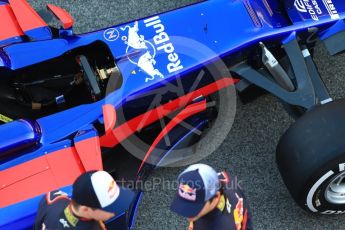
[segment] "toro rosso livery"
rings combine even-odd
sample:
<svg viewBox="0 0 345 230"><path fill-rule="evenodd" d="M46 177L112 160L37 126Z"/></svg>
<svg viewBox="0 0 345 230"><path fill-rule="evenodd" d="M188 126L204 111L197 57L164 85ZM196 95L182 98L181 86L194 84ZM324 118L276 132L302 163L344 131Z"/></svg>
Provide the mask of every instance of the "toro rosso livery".
<svg viewBox="0 0 345 230"><path fill-rule="evenodd" d="M71 194L71 185L77 176L86 171L104 169L120 180L129 181L144 180L152 168L162 165L179 149L185 149L203 141L203 137L213 126L214 121L220 117L225 104L219 104L224 92L235 87L241 98L253 92L253 88L260 88L280 98L286 109L291 115L298 119L280 139L277 149L277 163L285 183L296 202L307 211L329 214L345 212L345 190L343 185L345 176L345 145L342 140L345 130L345 122L341 115L345 109L343 99L333 102L322 80L312 59L315 42L322 41L332 56L345 51L345 3L340 0L297 0L293 1L273 0L222 0L206 1L168 12L97 31L84 34L74 34L72 28L74 20L63 8L48 3L47 8L61 23L61 28L52 27L46 18L37 13L25 0L2 0L0 4L0 16L2 23L0 29L0 136L0 228L9 229L31 228L39 201L46 192L61 188L66 193ZM115 217L107 223L109 228L127 229L132 228L142 193L139 188L134 188L136 195L130 207L119 207ZM213 75L207 70L220 56L226 68ZM209 52L203 53L191 48L197 44L208 48ZM131 154L139 149L142 155L135 157ZM172 90L177 84L182 88L177 93ZM126 148L128 141L133 149ZM158 96L160 103L154 103ZM141 147L140 143L149 143Z"/></svg>

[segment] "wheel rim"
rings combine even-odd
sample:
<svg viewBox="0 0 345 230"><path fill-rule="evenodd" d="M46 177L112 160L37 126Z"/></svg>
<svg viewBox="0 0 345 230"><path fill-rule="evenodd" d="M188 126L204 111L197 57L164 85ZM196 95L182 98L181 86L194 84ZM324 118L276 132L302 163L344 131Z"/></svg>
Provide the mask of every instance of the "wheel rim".
<svg viewBox="0 0 345 230"><path fill-rule="evenodd" d="M343 172L334 177L334 178L329 184L325 192L325 197L328 202L335 204L345 204L345 172Z"/></svg>

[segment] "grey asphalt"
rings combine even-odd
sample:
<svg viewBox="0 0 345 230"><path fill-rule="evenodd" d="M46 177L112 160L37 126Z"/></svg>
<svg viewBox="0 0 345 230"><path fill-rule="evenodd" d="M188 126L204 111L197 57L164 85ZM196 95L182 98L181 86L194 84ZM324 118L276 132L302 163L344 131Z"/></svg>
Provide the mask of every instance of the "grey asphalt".
<svg viewBox="0 0 345 230"><path fill-rule="evenodd" d="M255 229L345 229L345 216L317 216L306 213L297 206L291 198L280 177L275 162L275 148L279 138L293 121L285 112L277 99L270 95L265 95L246 105L238 104L235 122L232 129L227 138L217 151L202 161L218 169L228 168L232 175L237 175L246 192L251 204ZM128 1L122 0L117 1L103 0L50 0L49 3L54 3L67 9L75 18L75 31L79 33L94 30L172 9L194 2L190 0L173 1L157 0L132 0ZM135 225L135 229L187 229L187 222L169 211L169 204L174 193L171 189L164 188L160 185L149 191L145 194L139 209L138 215ZM345 56L329 57L321 45L315 55L316 62L321 73L334 98L340 98L345 96L345 89L344 67ZM182 168L164 168L156 171L149 180L153 181L157 179L174 180ZM36 9L43 7L46 1L30 0Z"/></svg>

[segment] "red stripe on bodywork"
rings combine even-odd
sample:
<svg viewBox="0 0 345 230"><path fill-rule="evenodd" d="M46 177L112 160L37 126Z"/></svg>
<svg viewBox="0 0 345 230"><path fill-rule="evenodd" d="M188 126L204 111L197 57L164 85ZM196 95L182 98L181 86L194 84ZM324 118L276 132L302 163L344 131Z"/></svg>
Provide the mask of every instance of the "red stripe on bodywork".
<svg viewBox="0 0 345 230"><path fill-rule="evenodd" d="M199 89L189 93L172 101L153 109L130 120L124 124L120 125L111 132L107 133L100 138L102 148L103 147L113 147L124 140L138 130L143 128L149 125L173 112L179 109L184 107L188 104L194 99L200 96L206 96L214 93L220 90L236 83L240 80L236 79L228 78L224 78Z"/></svg>
<svg viewBox="0 0 345 230"><path fill-rule="evenodd" d="M0 179L2 186L0 189L0 208L34 197L52 190L54 190L72 183L76 178L79 175L83 172L80 161L76 156L77 155L74 148L66 148L40 157L30 161L0 172Z"/></svg>
<svg viewBox="0 0 345 230"><path fill-rule="evenodd" d="M81 161L85 171L96 170L101 170L103 167L101 152L100 146L99 139L98 137L94 138L91 138L75 143L75 147L78 153L78 155Z"/></svg>
<svg viewBox="0 0 345 230"><path fill-rule="evenodd" d="M3 40L15 37L21 36L24 34L19 25L13 12L8 4L3 4L5 5L0 5L0 19L1 23L0 34L0 40Z"/></svg>
<svg viewBox="0 0 345 230"><path fill-rule="evenodd" d="M38 28L42 27L46 27L47 25L44 21L30 5L26 0L9 0L10 5L15 15L20 26L23 31L27 31Z"/></svg>
<svg viewBox="0 0 345 230"><path fill-rule="evenodd" d="M50 153L0 172L0 208L26 200L59 188L71 185L80 174L86 171L93 170L100 170L103 168L101 159L100 150L98 151L92 146L98 141L98 137L94 137L76 143L77 148L71 147L63 149Z"/></svg>
<svg viewBox="0 0 345 230"><path fill-rule="evenodd" d="M149 157L157 145L170 131L184 120L191 116L192 116L205 110L206 110L206 100L203 100L203 101L189 105L178 114L167 124L154 141L150 148L146 154L138 170L138 174L142 168Z"/></svg>
<svg viewBox="0 0 345 230"><path fill-rule="evenodd" d="M70 14L68 12L61 8L57 6L51 4L47 4L47 8L60 20L62 24L64 29L68 29L72 27L74 23L74 21Z"/></svg>

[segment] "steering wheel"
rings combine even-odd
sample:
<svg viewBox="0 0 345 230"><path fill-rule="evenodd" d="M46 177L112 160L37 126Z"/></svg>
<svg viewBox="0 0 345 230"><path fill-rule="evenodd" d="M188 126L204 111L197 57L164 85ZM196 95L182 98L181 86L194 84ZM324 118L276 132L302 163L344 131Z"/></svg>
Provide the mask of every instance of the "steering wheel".
<svg viewBox="0 0 345 230"><path fill-rule="evenodd" d="M91 93L91 94L95 101L101 97L101 90L97 81L97 78L92 69L86 57L82 55L76 57L76 59L84 73L83 75L84 81L85 81L88 88Z"/></svg>

